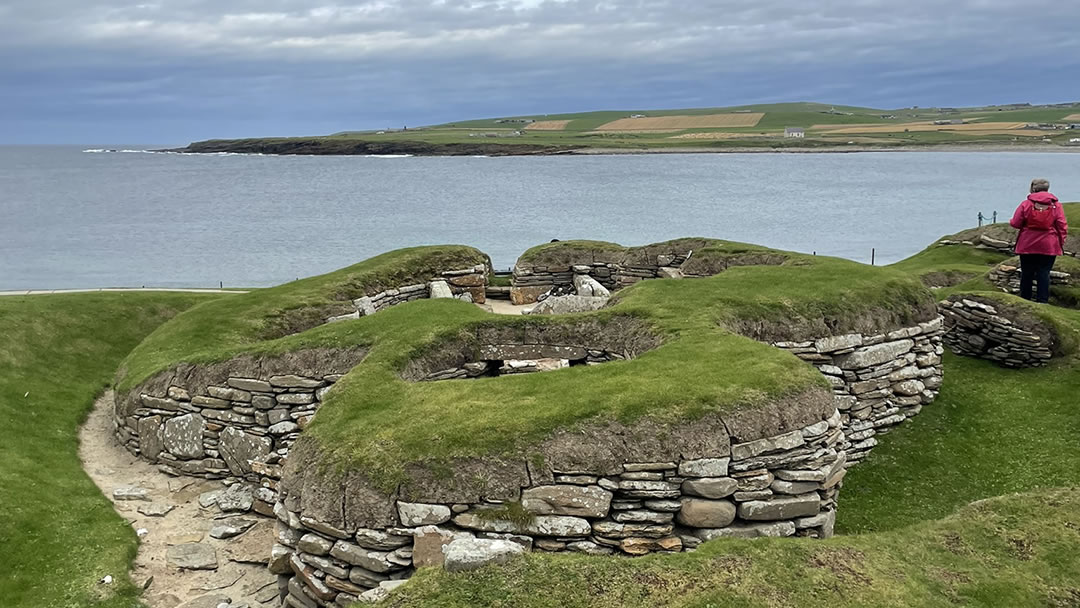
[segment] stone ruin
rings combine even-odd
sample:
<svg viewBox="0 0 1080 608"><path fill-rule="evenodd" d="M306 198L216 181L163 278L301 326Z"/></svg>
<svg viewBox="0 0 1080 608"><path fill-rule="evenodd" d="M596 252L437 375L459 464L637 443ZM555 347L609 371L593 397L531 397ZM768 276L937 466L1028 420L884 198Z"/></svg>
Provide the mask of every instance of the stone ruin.
<svg viewBox="0 0 1080 608"><path fill-rule="evenodd" d="M256 360L246 356L214 365L181 364L116 397L116 436L133 453L172 474L231 479L259 485L254 511L277 518L276 544L266 549L270 569L279 575L283 605L311 608L378 599L420 567L440 565L457 571L525 550L632 555L690 550L702 542L723 537L794 536L831 537L845 470L867 456L881 435L933 402L942 383L942 317L880 334L822 335L818 339L770 342L817 367L831 387L750 411L707 417L676 428L638 428L614 424L560 432L543 443L544 465L495 458L460 465L489 477L488 489L481 493L429 478L389 493L372 487L360 471L333 476L312 465L316 455L301 434L335 384L367 354L363 349L305 351ZM401 375L407 381L452 381L628 360L661 345L661 339L631 322L619 334L603 335L569 324L544 336L531 335L529 328L489 329L444 344L409 363ZM534 299L559 284L573 287L573 297L606 301L611 290L645 279L721 272L704 261L687 268L692 253L659 253L648 263L596 262L559 268L515 268L516 301ZM481 302L486 268L450 270L424 284L407 285L355 300L353 313L326 319L330 323L372 314L387 307L426 297L456 297ZM773 255L764 263L780 263L784 257Z"/></svg>

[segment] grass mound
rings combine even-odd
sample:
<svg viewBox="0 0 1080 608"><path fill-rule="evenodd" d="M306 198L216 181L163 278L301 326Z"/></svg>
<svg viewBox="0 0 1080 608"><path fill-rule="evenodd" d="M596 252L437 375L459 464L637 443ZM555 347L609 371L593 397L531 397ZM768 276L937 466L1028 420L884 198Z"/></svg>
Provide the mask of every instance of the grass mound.
<svg viewBox="0 0 1080 608"><path fill-rule="evenodd" d="M840 537L818 542L795 539L724 540L706 543L693 553L651 556L632 560L532 553L503 566L453 575L437 569L423 569L386 603L395 608L419 606L564 607L731 607L750 608L865 606L1067 606L1078 598L1077 582L1080 578L1080 529L1074 523L1080 508L1080 489L1072 488L1003 497L971 504L947 518L887 533Z"/></svg>
<svg viewBox="0 0 1080 608"><path fill-rule="evenodd" d="M222 360L248 349L285 352L303 347L304 340L277 339L298 334L323 323L329 316L350 312L350 300L399 286L425 282L443 270L465 268L480 264L491 265L486 255L475 249L463 246L439 246L402 249L380 255L344 269L225 299L209 302L190 311L177 320L162 327L137 347L125 361L118 379L118 390L124 391L181 361L194 363Z"/></svg>
<svg viewBox="0 0 1080 608"><path fill-rule="evenodd" d="M82 470L77 453L78 428L123 357L150 332L179 311L220 296L188 293L96 293L0 298L0 426L0 580L0 603L9 608L66 607L129 607L135 605L140 592L126 576L138 545L132 528L120 518ZM115 577L112 585L99 585L97 581L107 573Z"/></svg>
<svg viewBox="0 0 1080 608"><path fill-rule="evenodd" d="M612 307L593 313L563 317L497 317L458 300L423 300L387 309L371 317L320 326L279 338L259 339L286 310L321 306L339 294L350 297L373 283L385 288L393 278L415 276L418 260L474 261L480 254L469 249L421 248L387 254L339 272L200 306L158 330L128 357L120 390L128 390L154 373L182 362L211 362L245 354L259 356L313 348L367 348L368 356L331 391L302 441L317 443L324 463L365 470L381 488L404 482L408 464L440 467L455 459L507 456L531 457L533 449L556 431L586 424L682 423L710 415L775 404L801 394L810 405L828 401L825 380L811 366L759 340L810 338L853 331L875 333L928 320L936 316L933 297L918 281L903 273L832 258L808 256L737 243L683 239L657 245L622 250L621 256L654 256L674 248L694 247L694 258L727 269L721 274L703 279L646 281L622 291ZM628 321L663 344L632 360L546 373L455 382L415 383L402 378L411 362L442 349L473 343L479 334L504 331L541 336L577 323L618 327ZM542 252L579 246L556 243L540 247Z"/></svg>

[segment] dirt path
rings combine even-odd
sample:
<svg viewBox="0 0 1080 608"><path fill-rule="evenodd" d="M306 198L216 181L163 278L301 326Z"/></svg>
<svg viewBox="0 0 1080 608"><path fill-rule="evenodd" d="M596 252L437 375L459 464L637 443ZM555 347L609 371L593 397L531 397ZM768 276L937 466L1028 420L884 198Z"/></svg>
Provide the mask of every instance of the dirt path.
<svg viewBox="0 0 1080 608"><path fill-rule="evenodd" d="M225 488L222 482L166 475L150 464L134 457L118 444L112 433L111 408L113 398L111 390L100 398L80 432L80 457L84 469L122 517L137 530L145 529L131 575L137 586L150 581L142 599L152 608L216 608L221 603L229 603L236 608L246 605L252 608L277 606L277 579L266 569L266 563L273 538L273 521L253 513L223 513L213 504L206 508L200 506L200 495L207 504L210 496L204 494ZM171 546L196 544L203 554L216 555L217 565L214 569L183 569L170 564L167 554ZM213 539L209 534L212 527L225 524L243 527L247 522L258 522L244 533L226 540ZM116 500L113 490L131 487L145 489L148 500ZM156 511L169 510L163 515L149 515Z"/></svg>
<svg viewBox="0 0 1080 608"><path fill-rule="evenodd" d="M513 305L509 300L489 299L486 302L486 306L490 307L490 312L503 315L522 315L524 310L532 308L532 305Z"/></svg>

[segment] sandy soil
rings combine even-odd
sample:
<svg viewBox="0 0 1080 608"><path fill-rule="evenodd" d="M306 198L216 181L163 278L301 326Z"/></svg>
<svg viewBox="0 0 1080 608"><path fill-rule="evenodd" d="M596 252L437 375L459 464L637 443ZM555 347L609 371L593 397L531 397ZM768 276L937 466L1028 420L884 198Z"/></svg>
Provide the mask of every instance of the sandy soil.
<svg viewBox="0 0 1080 608"><path fill-rule="evenodd" d="M251 608L277 606L277 580L265 567L273 537L273 521L252 512L240 515L224 514L215 508L205 509L199 506L200 494L224 488L223 482L168 476L162 473L154 466L137 459L120 446L112 434L111 407L113 398L111 390L100 398L80 432L80 457L84 469L121 516L137 530L145 529L131 575L136 585L146 585L143 600L152 608L173 608L205 596L218 597L218 602L247 603ZM173 545L192 542L208 544L216 550L218 562L217 570L186 570L168 566L165 552ZM212 539L208 534L210 527L236 519L256 520L260 523L239 536L225 540ZM147 489L151 501L113 501L113 489L134 486ZM175 507L164 516L150 517L138 511L152 505L169 505Z"/></svg>
<svg viewBox="0 0 1080 608"><path fill-rule="evenodd" d="M514 305L509 300L487 299L486 306L490 308L490 312L497 314L514 316L523 314L524 310L530 309L534 305Z"/></svg>

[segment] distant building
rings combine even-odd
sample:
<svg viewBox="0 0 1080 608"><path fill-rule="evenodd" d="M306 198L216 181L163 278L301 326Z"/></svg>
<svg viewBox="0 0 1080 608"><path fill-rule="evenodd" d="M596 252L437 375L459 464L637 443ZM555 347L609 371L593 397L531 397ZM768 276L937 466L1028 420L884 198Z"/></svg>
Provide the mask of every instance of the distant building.
<svg viewBox="0 0 1080 608"><path fill-rule="evenodd" d="M805 132L804 128L792 127L785 128L784 137L787 138L805 138Z"/></svg>
<svg viewBox="0 0 1080 608"><path fill-rule="evenodd" d="M628 117L632 119L644 118L647 116L644 114L633 114Z"/></svg>
<svg viewBox="0 0 1080 608"><path fill-rule="evenodd" d="M1080 145L1080 138L1071 138L1068 143L1070 145Z"/></svg>

